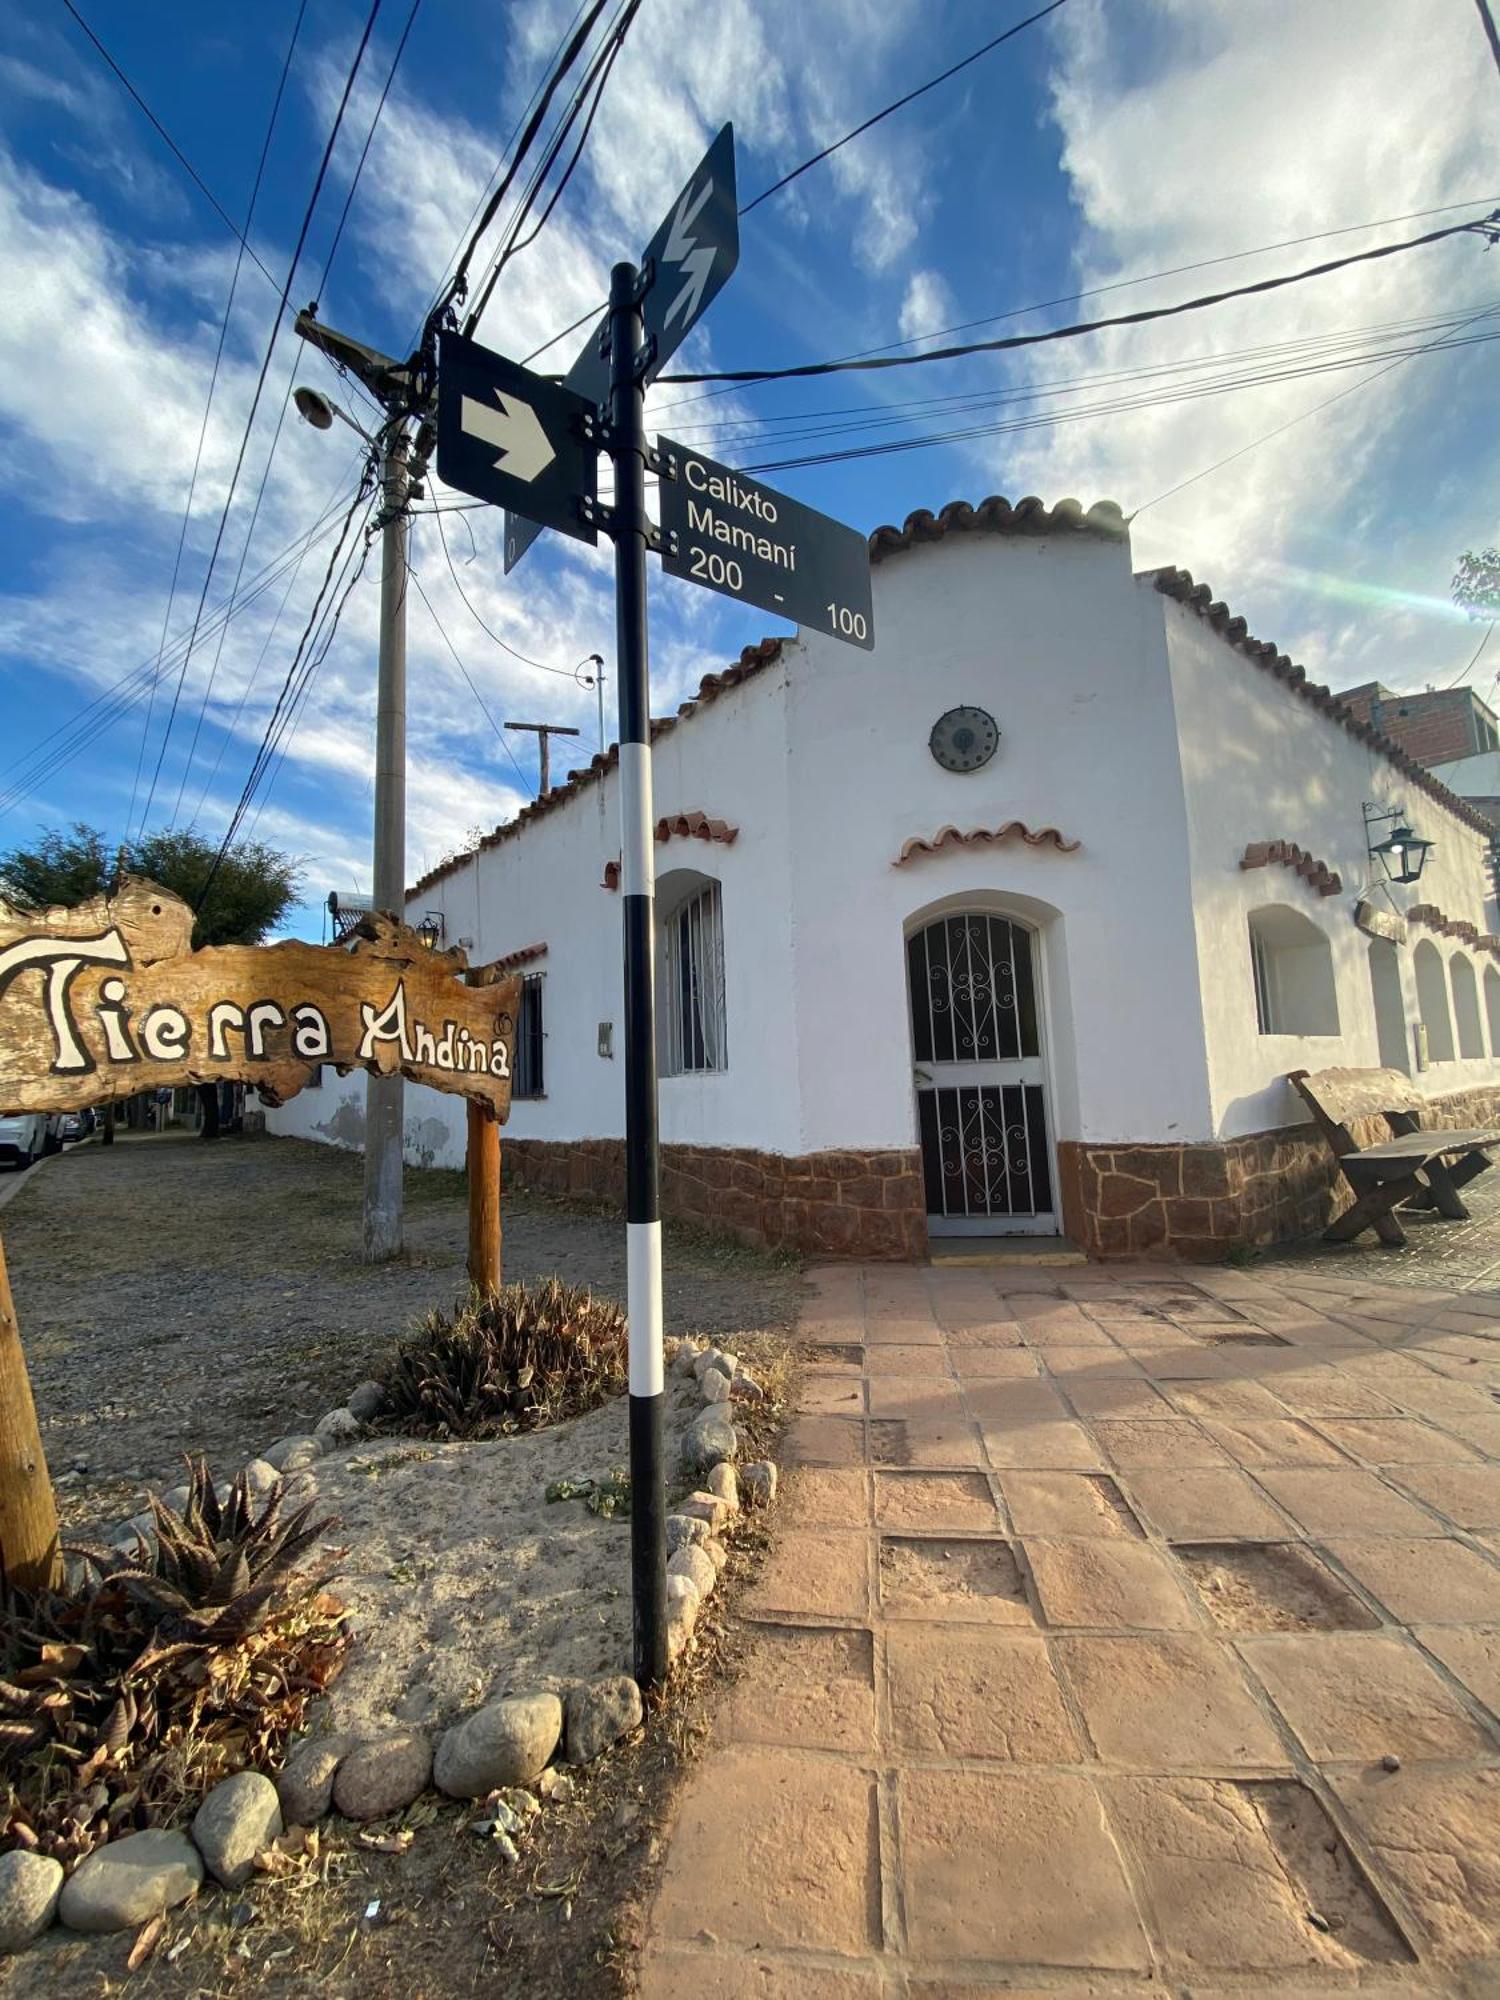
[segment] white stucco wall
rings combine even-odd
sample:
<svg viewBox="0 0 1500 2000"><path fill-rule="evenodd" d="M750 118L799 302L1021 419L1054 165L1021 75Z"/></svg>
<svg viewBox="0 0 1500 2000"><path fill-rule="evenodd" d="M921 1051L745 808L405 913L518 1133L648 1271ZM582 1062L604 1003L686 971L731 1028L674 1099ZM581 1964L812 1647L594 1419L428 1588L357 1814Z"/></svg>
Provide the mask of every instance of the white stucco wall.
<svg viewBox="0 0 1500 2000"><path fill-rule="evenodd" d="M889 557L874 569L876 651L866 655L815 635L803 635L788 669L794 946L800 1038L801 1149L912 1146L916 1138L904 939L913 918L976 903L1029 918L1040 928L1053 1137L1145 1140L1202 1137L1210 1120L1186 856L1186 821L1160 627L1141 615L1125 544L1059 533L1040 536L960 534ZM988 708L1003 731L997 756L975 773L949 774L932 759L927 738L939 714L963 703ZM953 849L892 866L907 839L932 836L945 826L998 828L1013 818L1081 842L1075 854L1021 842Z"/></svg>
<svg viewBox="0 0 1500 2000"><path fill-rule="evenodd" d="M1485 927L1486 840L1418 785L1227 642L1193 611L1160 593L1145 576L1135 587L1156 609L1165 631L1184 778L1214 1133L1225 1137L1302 1122L1306 1113L1283 1077L1294 1068L1379 1065L1381 1056L1366 936L1353 923L1353 907L1363 894L1379 907L1401 915L1416 903L1433 904L1448 917ZM1339 1036L1262 1035L1258 1030L1250 960L1249 913L1269 904L1286 905L1312 920L1329 938L1339 1005ZM1367 853L1362 801L1405 805L1417 832L1436 842L1418 886L1389 886ZM1292 840L1341 874L1342 893L1321 897L1290 869L1277 865L1244 871L1239 864L1248 843ZM1438 1062L1416 1079L1433 1096L1500 1080L1500 1061L1484 1058ZM1415 928L1399 952L1410 1064L1411 1023L1419 1018L1412 951L1425 932ZM1473 961L1483 1014L1484 970L1492 962L1446 938L1436 939L1446 969L1455 951Z"/></svg>
<svg viewBox="0 0 1500 2000"><path fill-rule="evenodd" d="M685 869L719 878L726 938L729 1067L724 1073L661 1079L661 1136L668 1143L729 1143L787 1152L797 1148L793 1011L789 1005L791 901L787 880L785 717L781 665L773 661L752 682L721 695L657 740L654 755L655 818L697 809L740 829L733 845L678 837L655 846L659 884L670 893L673 873ZM622 944L619 896L602 887L605 864L620 852L618 788L612 772L528 824L519 835L468 860L408 903L410 919L441 909L446 943L467 939L470 962L481 963L542 942L548 954L523 969L544 973L544 1098L514 1100L505 1136L559 1140L623 1134ZM364 1079L326 1073L323 1089L305 1093L268 1117L276 1132L358 1145L362 1142ZM417 1164L462 1165L466 1149L463 1100L408 1084L405 1113L407 1159ZM599 1023L614 1023L614 1058L598 1055Z"/></svg>

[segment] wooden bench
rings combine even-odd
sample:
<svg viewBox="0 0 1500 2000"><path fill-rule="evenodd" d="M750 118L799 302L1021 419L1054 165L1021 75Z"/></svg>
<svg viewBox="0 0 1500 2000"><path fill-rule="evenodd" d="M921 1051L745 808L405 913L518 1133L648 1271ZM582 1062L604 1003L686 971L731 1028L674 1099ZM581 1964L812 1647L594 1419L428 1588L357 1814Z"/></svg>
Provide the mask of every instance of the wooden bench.
<svg viewBox="0 0 1500 2000"><path fill-rule="evenodd" d="M1295 1071L1288 1076L1328 1142L1356 1199L1324 1232L1324 1241L1346 1242L1373 1227L1383 1243L1399 1248L1407 1240L1393 1211L1399 1204L1414 1209L1436 1208L1446 1219L1469 1219L1458 1190L1492 1165L1488 1151L1500 1145L1500 1129L1421 1129L1420 1120L1426 1104L1405 1074L1393 1069L1334 1068L1315 1073ZM1383 1143L1360 1147L1349 1129L1351 1121L1372 1116L1382 1117L1392 1137Z"/></svg>

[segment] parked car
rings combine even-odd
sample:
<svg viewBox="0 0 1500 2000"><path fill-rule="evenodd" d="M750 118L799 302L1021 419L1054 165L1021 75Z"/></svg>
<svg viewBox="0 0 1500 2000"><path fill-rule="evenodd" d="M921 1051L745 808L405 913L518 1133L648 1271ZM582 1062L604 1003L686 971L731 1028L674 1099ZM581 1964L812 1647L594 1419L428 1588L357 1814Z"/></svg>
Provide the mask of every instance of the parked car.
<svg viewBox="0 0 1500 2000"><path fill-rule="evenodd" d="M89 1128L84 1113L76 1111L59 1114L57 1124L57 1136L60 1144L68 1144L82 1140L87 1134Z"/></svg>
<svg viewBox="0 0 1500 2000"><path fill-rule="evenodd" d="M59 1149L61 1142L58 1132L59 1120L55 1114L29 1113L0 1117L0 1164L11 1164L22 1170L30 1167L36 1158Z"/></svg>

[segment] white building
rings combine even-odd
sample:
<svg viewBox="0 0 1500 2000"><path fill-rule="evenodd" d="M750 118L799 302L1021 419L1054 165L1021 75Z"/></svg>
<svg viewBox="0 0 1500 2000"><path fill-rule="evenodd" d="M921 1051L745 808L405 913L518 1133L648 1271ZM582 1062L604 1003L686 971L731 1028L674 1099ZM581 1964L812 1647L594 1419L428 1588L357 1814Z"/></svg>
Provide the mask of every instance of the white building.
<svg viewBox="0 0 1500 2000"><path fill-rule="evenodd" d="M1264 643L1182 571L1132 574L1128 530L1116 507L992 500L916 515L871 537L877 648L866 654L810 632L750 649L655 730L664 1208L772 1242L831 1252L920 1257L939 1232L1067 1234L1090 1251L1207 1255L1308 1230L1331 1211L1332 1167L1285 1074L1337 1064L1401 1066L1437 1101L1500 1090L1500 944L1486 918L1488 822ZM506 1174L557 1189L619 1193L623 1112L617 790L613 758L595 763L410 892L410 920L435 912L476 963L510 956L529 976L518 1091L505 1137ZM332 1075L270 1118L274 1130L359 1144L365 1081ZM462 1164L463 1104L408 1086L407 1157L416 1163ZM1433 846L1419 885L1392 887L1370 849L1395 821L1366 826L1365 807L1398 808Z"/></svg>

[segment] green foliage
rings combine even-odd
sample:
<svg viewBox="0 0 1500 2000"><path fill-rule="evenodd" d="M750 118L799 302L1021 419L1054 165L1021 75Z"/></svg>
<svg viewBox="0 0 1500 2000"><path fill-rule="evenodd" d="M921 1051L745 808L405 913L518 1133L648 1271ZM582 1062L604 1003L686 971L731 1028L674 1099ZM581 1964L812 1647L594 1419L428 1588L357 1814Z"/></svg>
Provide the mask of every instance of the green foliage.
<svg viewBox="0 0 1500 2000"><path fill-rule="evenodd" d="M203 1460L193 1464L188 1498L179 1514L152 1497L153 1538L138 1537L134 1550L65 1544L83 1574L75 1589L9 1596L0 1607L0 1838L71 1860L114 1835L168 1819L229 1771L269 1759L301 1723L308 1701L339 1672L349 1641L338 1607L296 1564L333 1521L311 1522L312 1502L285 1514L281 1482L257 1504L242 1474L221 1506Z"/></svg>
<svg viewBox="0 0 1500 2000"><path fill-rule="evenodd" d="M384 1382L388 1413L381 1428L435 1437L486 1438L532 1430L592 1409L625 1387L626 1321L620 1305L552 1278L533 1288L517 1283L488 1298L475 1293L451 1315L432 1311L401 1348Z"/></svg>
<svg viewBox="0 0 1500 2000"><path fill-rule="evenodd" d="M1500 615L1500 550L1493 546L1479 551L1467 551L1461 555L1451 585L1454 601L1475 616L1493 618Z"/></svg>
<svg viewBox="0 0 1500 2000"><path fill-rule="evenodd" d="M575 1478L565 1477L549 1482L545 1489L545 1500L550 1503L581 1498L590 1512L603 1519L629 1515L631 1510L631 1482L627 1469L617 1467L601 1479L586 1477Z"/></svg>
<svg viewBox="0 0 1500 2000"><path fill-rule="evenodd" d="M9 901L28 909L74 904L110 890L123 874L143 875L194 905L213 867L218 845L190 829L161 830L112 846L103 831L79 821L67 830L49 828L29 846L19 846L0 856L0 888ZM280 924L297 899L302 873L300 862L262 843L245 841L231 848L219 865L194 928L194 946L256 943Z"/></svg>

